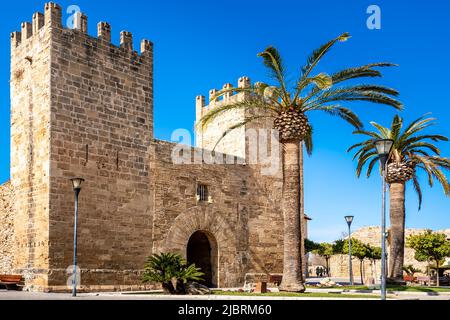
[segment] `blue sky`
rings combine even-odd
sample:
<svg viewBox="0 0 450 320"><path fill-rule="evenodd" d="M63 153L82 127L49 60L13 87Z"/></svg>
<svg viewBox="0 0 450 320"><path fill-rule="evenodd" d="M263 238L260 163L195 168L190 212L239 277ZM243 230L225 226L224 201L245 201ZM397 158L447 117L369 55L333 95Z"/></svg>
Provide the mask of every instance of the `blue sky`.
<svg viewBox="0 0 450 320"><path fill-rule="evenodd" d="M408 122L429 111L438 119L438 124L433 130L450 137L450 105L448 101L450 65L450 30L447 25L450 5L447 1L407 1L356 0L294 1L237 1L233 0L223 1L77 1L59 1L65 10L71 5L77 5L88 15L89 34L96 35L96 25L99 20L111 23L113 42L118 44L121 29L133 32L136 49L141 38L148 38L155 43L155 137L169 141L172 131L178 128L192 129L195 116L195 95L207 95L210 88L221 88L226 81L235 84L240 76L247 75L254 81L267 80L266 72L256 54L270 44L280 49L293 78L311 51L323 43L347 30L353 37L347 42L341 43L322 61L317 70L328 72L376 61L388 61L399 63L399 67L384 72L385 77L379 82L399 89L406 109L403 115ZM338 119L320 114L310 114L315 131L315 150L313 156L305 160L305 183L306 211L313 219L310 224L310 238L316 241L333 241L346 231L345 214L355 214L354 228L380 224L380 177L356 179L354 172L356 165L345 149L359 139L351 135L352 128ZM8 1L3 3L0 15L0 164L0 183L9 179L9 33L20 28L20 21L30 21L34 11L43 11L44 1ZM439 229L450 228L450 198L445 197L440 186L428 188L423 177L424 203L422 210L418 212L417 198L410 186L407 191L407 227ZM367 125L372 119L386 125L396 112L386 107L356 103L351 105ZM367 6L377 4L381 9L381 30L369 30L366 26ZM444 156L450 156L450 143L445 143L440 146Z"/></svg>

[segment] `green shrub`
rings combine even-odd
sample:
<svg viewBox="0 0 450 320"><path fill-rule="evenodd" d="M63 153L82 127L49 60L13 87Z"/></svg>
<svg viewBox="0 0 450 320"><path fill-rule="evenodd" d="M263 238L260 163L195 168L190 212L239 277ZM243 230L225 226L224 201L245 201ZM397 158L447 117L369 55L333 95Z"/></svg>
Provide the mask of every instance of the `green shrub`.
<svg viewBox="0 0 450 320"><path fill-rule="evenodd" d="M156 282L161 283L164 291L171 294L186 294L186 283L193 281L201 281L204 274L194 264L188 265L187 261L178 254L174 253L163 253L159 254L154 254L147 258L142 279L144 283L151 282Z"/></svg>

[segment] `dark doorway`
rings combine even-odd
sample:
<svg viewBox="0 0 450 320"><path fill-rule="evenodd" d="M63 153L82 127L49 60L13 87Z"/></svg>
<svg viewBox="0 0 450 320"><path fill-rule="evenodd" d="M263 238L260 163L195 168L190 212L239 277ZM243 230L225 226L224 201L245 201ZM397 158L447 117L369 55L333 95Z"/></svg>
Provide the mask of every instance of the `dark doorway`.
<svg viewBox="0 0 450 320"><path fill-rule="evenodd" d="M202 284L209 287L214 287L215 285L214 277L215 271L213 267L215 264L213 260L216 256L213 252L216 248L213 237L202 231L197 231L193 233L188 242L187 249L187 261L190 263L195 263L196 267L199 267L204 274L204 280L199 282ZM209 240L211 239L213 243Z"/></svg>

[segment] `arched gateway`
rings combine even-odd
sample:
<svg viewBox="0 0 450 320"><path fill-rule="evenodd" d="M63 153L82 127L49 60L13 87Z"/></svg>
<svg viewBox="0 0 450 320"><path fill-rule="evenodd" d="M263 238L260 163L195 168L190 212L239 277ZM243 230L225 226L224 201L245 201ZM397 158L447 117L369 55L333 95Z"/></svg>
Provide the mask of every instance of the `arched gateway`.
<svg viewBox="0 0 450 320"><path fill-rule="evenodd" d="M201 283L209 287L217 287L217 261L218 257L217 250L217 243L213 235L205 231L195 231L189 239L186 250L187 256L187 261L190 263L195 263L196 267L199 267L204 274L203 279L204 279Z"/></svg>

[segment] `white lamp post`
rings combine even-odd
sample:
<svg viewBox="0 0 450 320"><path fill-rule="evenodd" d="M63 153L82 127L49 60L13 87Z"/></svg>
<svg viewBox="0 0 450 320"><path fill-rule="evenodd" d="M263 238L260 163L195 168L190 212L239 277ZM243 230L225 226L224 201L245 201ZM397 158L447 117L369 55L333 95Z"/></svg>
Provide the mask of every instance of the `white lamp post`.
<svg viewBox="0 0 450 320"><path fill-rule="evenodd" d="M69 180L71 181L75 196L75 207L74 228L74 253L73 262L74 266L73 275L73 283L72 296L76 298L77 277L76 279L77 271L77 232L78 210L78 196L81 190L81 186L85 179L81 178L73 178Z"/></svg>
<svg viewBox="0 0 450 320"><path fill-rule="evenodd" d="M381 263L381 299L386 301L386 280L387 276L386 263L386 171L386 167L394 142L392 139L380 139L375 142L376 149L379 156L380 164L382 171L382 209L381 232L382 260Z"/></svg>
<svg viewBox="0 0 450 320"><path fill-rule="evenodd" d="M349 234L348 238L349 256L349 281L351 286L353 286L354 282L353 278L352 265L351 245L351 224L353 220L354 216L345 216L345 219L348 225Z"/></svg>

